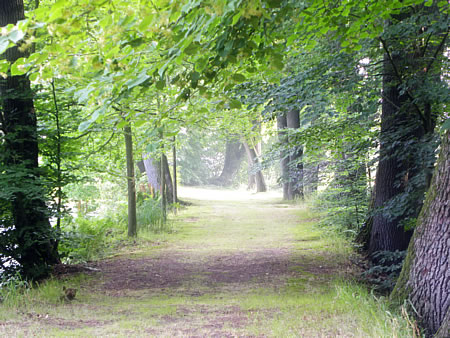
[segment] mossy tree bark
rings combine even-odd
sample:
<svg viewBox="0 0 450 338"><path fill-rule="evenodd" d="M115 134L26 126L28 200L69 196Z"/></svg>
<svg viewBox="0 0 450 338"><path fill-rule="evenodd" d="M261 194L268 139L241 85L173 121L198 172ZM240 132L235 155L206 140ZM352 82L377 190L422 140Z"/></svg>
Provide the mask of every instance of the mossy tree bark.
<svg viewBox="0 0 450 338"><path fill-rule="evenodd" d="M419 320L429 335L436 333L441 326L443 326L439 334L443 337L450 337L449 326L450 294L450 174L450 135L448 131L443 138L440 156L425 202L418 220L418 224L411 242L408 248L408 254L396 286L391 296L396 301L410 300L419 317Z"/></svg>

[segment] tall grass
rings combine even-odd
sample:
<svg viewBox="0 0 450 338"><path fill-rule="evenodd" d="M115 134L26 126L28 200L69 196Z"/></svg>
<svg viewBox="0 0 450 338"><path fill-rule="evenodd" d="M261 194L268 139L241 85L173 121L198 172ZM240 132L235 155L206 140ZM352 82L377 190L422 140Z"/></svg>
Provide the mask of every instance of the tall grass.
<svg viewBox="0 0 450 338"><path fill-rule="evenodd" d="M137 215L138 231L148 231L156 233L167 232L171 232L172 226L170 222L164 221L163 214L160 204L160 200L149 197L147 197L139 201L137 208Z"/></svg>
<svg viewBox="0 0 450 338"><path fill-rule="evenodd" d="M5 306L10 308L19 306L23 304L24 299L29 292L30 288L30 284L25 280L22 279L18 272L14 277L6 278L0 282L0 303Z"/></svg>

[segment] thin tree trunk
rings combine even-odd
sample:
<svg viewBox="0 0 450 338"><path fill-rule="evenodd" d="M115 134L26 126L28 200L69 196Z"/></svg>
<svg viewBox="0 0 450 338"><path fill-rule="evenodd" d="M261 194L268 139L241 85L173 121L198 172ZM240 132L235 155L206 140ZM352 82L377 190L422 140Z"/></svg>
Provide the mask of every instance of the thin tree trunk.
<svg viewBox="0 0 450 338"><path fill-rule="evenodd" d="M178 202L177 193L177 162L176 143L176 137L174 137L173 154L173 202L174 204ZM176 207L175 210L176 212Z"/></svg>
<svg viewBox="0 0 450 338"><path fill-rule="evenodd" d="M448 131L443 138L440 157L423 207L417 223L413 238L408 248L408 253L401 273L396 286L391 296L395 300L402 302L406 299L410 301L418 315L420 321L430 335L436 333L440 327L444 325L440 333L441 337L448 337L450 301L450 190L450 134Z"/></svg>
<svg viewBox="0 0 450 338"><path fill-rule="evenodd" d="M243 142L246 151L249 162L252 168L253 167L257 166L259 164L258 155L256 152L255 148L249 146L247 142ZM257 192L265 192L268 190L267 189L264 177L261 170L257 170L255 174L254 175L256 183L256 186Z"/></svg>
<svg viewBox="0 0 450 338"><path fill-rule="evenodd" d="M165 174L166 170L165 163L164 158L165 160L165 156L162 152L160 162L160 173L161 171L160 178L160 183L161 203L161 207L163 215L163 222L165 222L167 217L167 210L166 191L166 187Z"/></svg>
<svg viewBox="0 0 450 338"><path fill-rule="evenodd" d="M127 176L128 196L128 237L135 237L137 234L137 227L136 204L136 194L135 179L134 164L133 153L132 132L130 122L124 128L124 132L126 151Z"/></svg>
<svg viewBox="0 0 450 338"><path fill-rule="evenodd" d="M289 162L289 176L288 195L288 199L292 200L298 197L303 198L304 197L303 184L303 161L302 163L303 150L301 146L296 146L290 151ZM287 128L294 129L300 128L300 119L299 112L297 109L288 112L286 117L287 123Z"/></svg>
<svg viewBox="0 0 450 338"><path fill-rule="evenodd" d="M286 146L288 142L287 137L285 130L287 127L287 122L286 115L281 113L277 115L277 123L278 135L279 141L281 145L280 157L281 157L280 161L281 173L281 181L283 189L283 199L288 201L289 197L289 171L288 167L289 161L289 156L286 150Z"/></svg>
<svg viewBox="0 0 450 338"><path fill-rule="evenodd" d="M59 108L57 102L55 84L53 79L51 83L52 91L52 96L54 104L55 109L55 113L56 131L57 131L56 138L57 146L55 159L57 167L57 191L56 195L57 199L57 207L56 214L57 220L56 227L59 231L61 227L61 222L62 198L63 194L62 189L62 170L61 166L62 162L61 155L61 143L62 141L60 123L60 117Z"/></svg>
<svg viewBox="0 0 450 338"><path fill-rule="evenodd" d="M174 199L174 186L172 181L172 177L170 171L170 169L167 157L164 153L163 155L163 159L165 182L165 189L166 203L172 203Z"/></svg>

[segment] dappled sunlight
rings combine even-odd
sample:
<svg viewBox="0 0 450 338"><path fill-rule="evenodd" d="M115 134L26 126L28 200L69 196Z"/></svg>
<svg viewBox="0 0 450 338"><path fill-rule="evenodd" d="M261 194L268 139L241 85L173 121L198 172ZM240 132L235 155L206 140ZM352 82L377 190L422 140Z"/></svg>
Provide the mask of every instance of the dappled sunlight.
<svg viewBox="0 0 450 338"><path fill-rule="evenodd" d="M180 186L178 192L178 196L181 198L201 200L208 201L259 201L280 200L282 199L282 195L280 191L270 191L262 193L257 193L243 189L238 189L234 190L228 189L221 189L217 187L194 187Z"/></svg>

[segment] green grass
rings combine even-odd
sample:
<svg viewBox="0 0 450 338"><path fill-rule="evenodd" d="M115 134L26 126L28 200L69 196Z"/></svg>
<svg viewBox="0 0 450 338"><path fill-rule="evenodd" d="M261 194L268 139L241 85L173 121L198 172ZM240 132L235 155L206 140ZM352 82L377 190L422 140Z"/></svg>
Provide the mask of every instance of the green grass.
<svg viewBox="0 0 450 338"><path fill-rule="evenodd" d="M274 196L253 195L223 191L211 196L212 191L198 191L199 200L190 199L195 204L181 211L172 219L174 232L160 235L155 246L155 237L138 239L132 248L128 242L120 251L120 257L157 259L176 252L179 262L199 266L189 277L178 286L148 289L114 291L101 289L102 277L98 275L88 277L80 275L67 280L52 279L32 289L20 288L11 290L12 296L0 305L0 336L31 336L60 337L73 336L88 337L109 336L126 337L214 335L293 337L413 337L414 324L390 306L386 299L374 297L366 287L355 282L349 258L352 253L349 245L344 239L317 228L318 215L303 206L281 203ZM267 283L259 283L257 278L240 283L207 283L210 273L200 269L220 259L231 260L238 255L258 263L262 250L282 250L281 262L287 258L292 265L285 276L267 276ZM79 288L76 299L70 303L60 301L63 285ZM131 255L125 252L133 248Z"/></svg>

